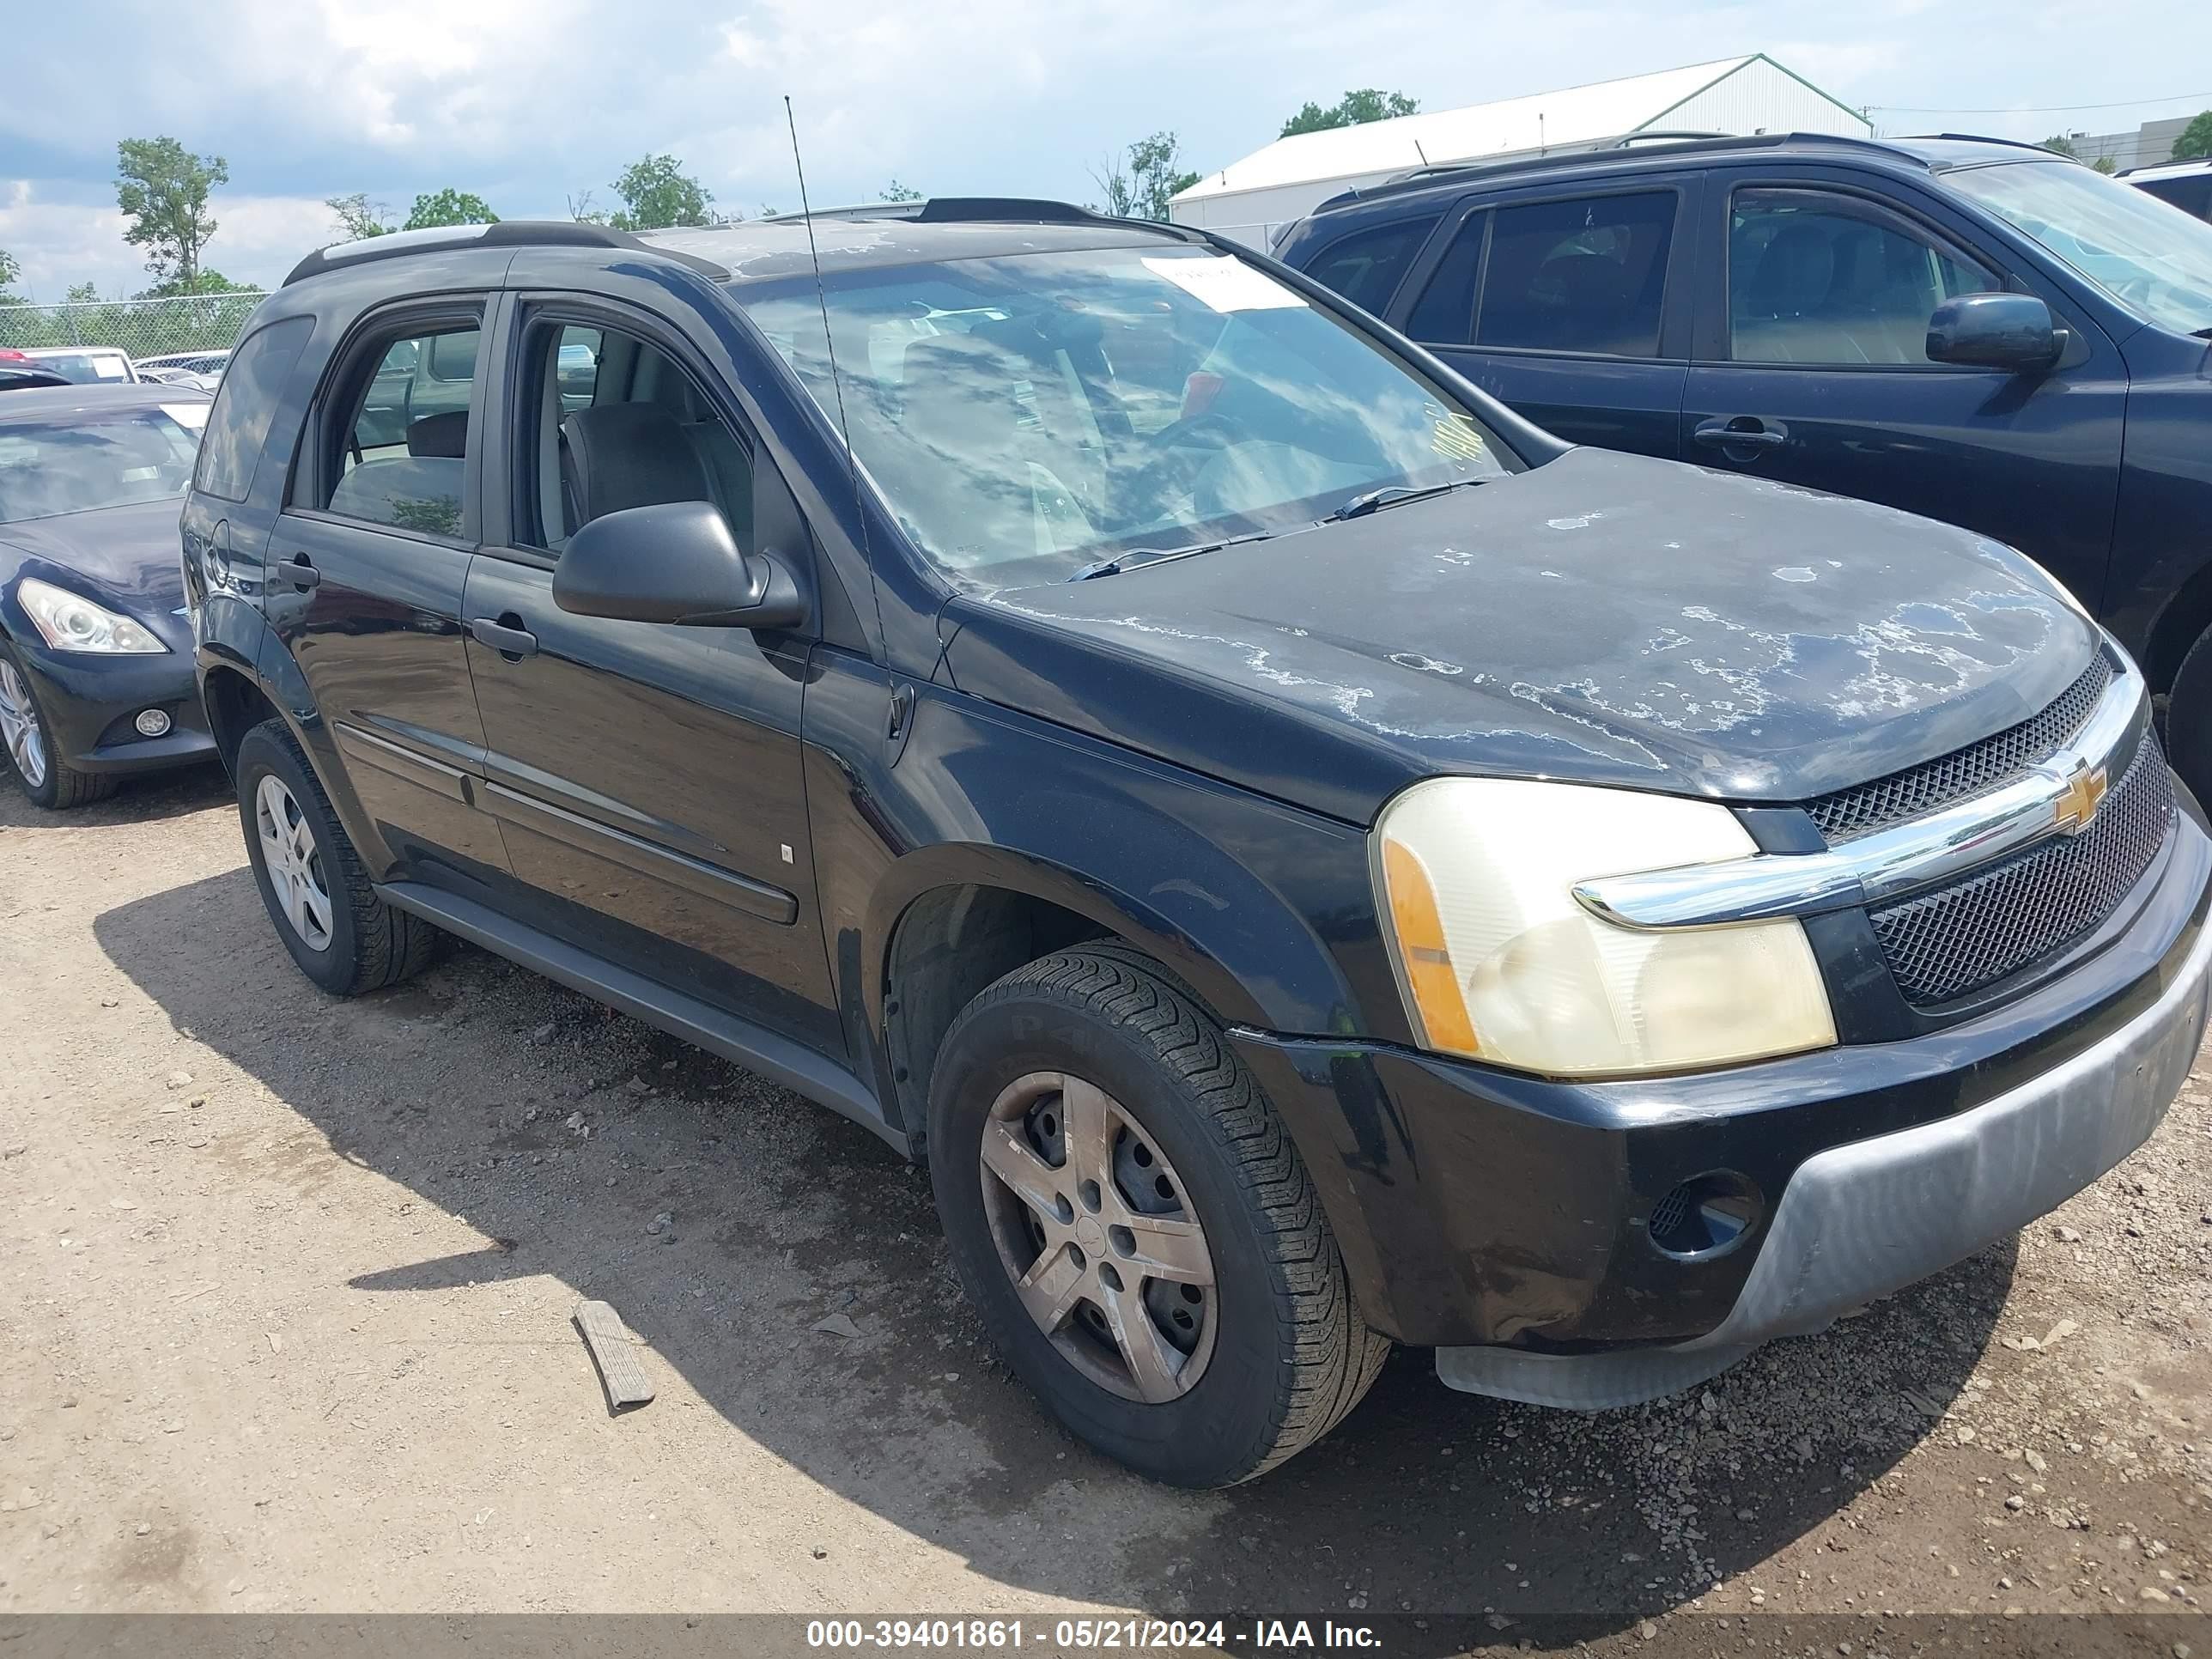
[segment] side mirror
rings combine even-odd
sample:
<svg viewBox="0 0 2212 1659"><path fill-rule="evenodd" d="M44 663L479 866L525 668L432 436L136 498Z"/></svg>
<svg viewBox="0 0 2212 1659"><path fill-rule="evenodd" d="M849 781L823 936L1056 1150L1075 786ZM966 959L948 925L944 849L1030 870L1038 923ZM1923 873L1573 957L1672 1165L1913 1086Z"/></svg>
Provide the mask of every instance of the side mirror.
<svg viewBox="0 0 2212 1659"><path fill-rule="evenodd" d="M2056 326L2046 302L2035 296L2008 293L1981 293L1957 297L1939 304L1929 319L1925 345L1926 356L1933 362L2026 373L2048 369L2059 360L2067 342L2067 331Z"/></svg>
<svg viewBox="0 0 2212 1659"><path fill-rule="evenodd" d="M553 594L558 608L573 614L633 621L770 630L795 628L807 617L807 605L790 571L770 553L748 556L738 548L720 510L707 501L652 504L610 513L581 526L570 538L554 568Z"/></svg>

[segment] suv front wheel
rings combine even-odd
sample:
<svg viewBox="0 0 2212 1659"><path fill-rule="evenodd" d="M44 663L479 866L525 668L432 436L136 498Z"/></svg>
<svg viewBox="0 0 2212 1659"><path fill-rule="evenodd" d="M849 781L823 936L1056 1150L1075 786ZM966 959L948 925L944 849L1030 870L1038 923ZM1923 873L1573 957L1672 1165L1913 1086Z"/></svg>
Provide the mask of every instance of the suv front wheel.
<svg viewBox="0 0 2212 1659"><path fill-rule="evenodd" d="M303 973L327 993L349 996L400 982L430 962L441 935L428 922L382 902L303 753L281 720L270 720L252 729L242 740L234 764L241 820L255 881L280 938Z"/></svg>
<svg viewBox="0 0 2212 1659"><path fill-rule="evenodd" d="M1366 1392L1389 1346L1360 1318L1340 1257L1296 1146L1212 1020L1152 965L1111 945L1059 952L1009 974L979 995L956 1019L939 1053L932 1089L929 1144L933 1188L959 1275L1009 1362L1067 1427L1096 1449L1152 1478L1191 1488L1227 1486L1261 1474L1324 1435Z"/></svg>

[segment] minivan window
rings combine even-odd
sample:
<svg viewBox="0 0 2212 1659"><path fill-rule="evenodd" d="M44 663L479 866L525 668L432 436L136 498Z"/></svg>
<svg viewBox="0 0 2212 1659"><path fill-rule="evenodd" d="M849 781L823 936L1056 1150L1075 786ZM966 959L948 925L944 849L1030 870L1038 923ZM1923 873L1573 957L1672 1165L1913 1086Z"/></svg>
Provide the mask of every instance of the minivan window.
<svg viewBox="0 0 2212 1659"><path fill-rule="evenodd" d="M242 501L247 497L272 416L313 329L313 319L301 317L277 321L251 334L233 353L201 438L194 488L203 494L226 501ZM287 434L283 448L289 450L292 434Z"/></svg>
<svg viewBox="0 0 2212 1659"><path fill-rule="evenodd" d="M2172 211L2166 205L2076 163L2059 161L2003 164L1953 171L1945 179L2151 324L2183 335L2212 331L2212 225Z"/></svg>
<svg viewBox="0 0 2212 1659"><path fill-rule="evenodd" d="M1508 206L1497 210L1487 263L1480 282L1475 336L1476 344L1644 357L1656 356L1676 198L1670 191Z"/></svg>
<svg viewBox="0 0 2212 1659"><path fill-rule="evenodd" d="M810 278L736 294L835 423L841 402L829 378L822 306L831 314L846 415L857 457L916 543L946 572L993 583L1064 580L1089 563L1127 551L1175 550L1306 526L1357 494L1390 485L1419 487L1494 477L1518 462L1451 392L1422 377L1371 337L1242 259L1206 249L1167 244L951 261L832 275L821 301Z"/></svg>
<svg viewBox="0 0 2212 1659"><path fill-rule="evenodd" d="M467 423L479 344L479 330L470 325L415 331L372 343L337 384L357 384L340 448L323 471L327 497L315 504L334 514L428 534L458 538L462 532ZM225 386L238 375L234 366Z"/></svg>
<svg viewBox="0 0 2212 1659"><path fill-rule="evenodd" d="M1732 199L1728 262L1730 358L1741 362L1825 365L1899 365L1928 362L1925 342L1929 315L1946 299L2001 288L1994 273L1944 252L1889 209L1851 196L1797 189L1742 189Z"/></svg>
<svg viewBox="0 0 2212 1659"><path fill-rule="evenodd" d="M1407 266L1437 221L1432 216L1396 222L1345 237L1330 246L1307 269L1308 276L1370 313L1379 315L1387 308Z"/></svg>

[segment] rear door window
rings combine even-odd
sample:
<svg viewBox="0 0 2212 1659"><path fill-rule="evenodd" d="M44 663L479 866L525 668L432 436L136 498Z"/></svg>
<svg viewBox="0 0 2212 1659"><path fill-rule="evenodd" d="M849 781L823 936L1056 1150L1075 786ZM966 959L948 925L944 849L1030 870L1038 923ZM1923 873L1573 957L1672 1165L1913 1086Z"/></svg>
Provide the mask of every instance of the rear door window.
<svg viewBox="0 0 2212 1659"><path fill-rule="evenodd" d="M1471 343L1475 293L1490 217L1486 211L1471 215L1455 234L1408 318L1407 333L1423 343L1462 346Z"/></svg>
<svg viewBox="0 0 2212 1659"><path fill-rule="evenodd" d="M1656 357L1677 196L1672 191L1652 191L1507 206L1497 210L1479 290L1475 344L1635 357Z"/></svg>
<svg viewBox="0 0 2212 1659"><path fill-rule="evenodd" d="M1306 269L1309 276L1372 313L1381 315L1386 311L1410 263L1438 220L1434 215L1353 234L1333 243Z"/></svg>
<svg viewBox="0 0 2212 1659"><path fill-rule="evenodd" d="M204 494L230 501L244 501L249 494L257 462L268 435L271 417L312 331L313 319L302 317L276 322L252 334L234 352L207 421L200 445L194 487ZM292 434L288 433L283 448L289 453Z"/></svg>
<svg viewBox="0 0 2212 1659"><path fill-rule="evenodd" d="M430 326L419 325L375 337L356 350L337 381L342 416L325 428L332 447L320 471L320 498L305 503L342 517L452 539L462 537L468 428L480 343L477 325L456 322Z"/></svg>

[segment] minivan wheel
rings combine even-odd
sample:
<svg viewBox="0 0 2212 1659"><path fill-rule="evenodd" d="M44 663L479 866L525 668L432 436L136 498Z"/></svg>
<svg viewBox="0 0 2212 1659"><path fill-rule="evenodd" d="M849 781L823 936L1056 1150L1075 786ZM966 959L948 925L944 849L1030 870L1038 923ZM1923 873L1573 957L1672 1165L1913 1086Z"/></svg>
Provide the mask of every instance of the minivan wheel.
<svg viewBox="0 0 2212 1659"><path fill-rule="evenodd" d="M55 750L49 728L26 675L9 649L0 647L0 754L4 754L3 764L34 804L52 810L64 810L106 798L115 793L119 780L112 774L84 772L70 766Z"/></svg>
<svg viewBox="0 0 2212 1659"><path fill-rule="evenodd" d="M1324 1435L1367 1390L1389 1347L1363 1320L1310 1179L1283 1126L1214 1023L1166 975L1122 947L1108 945L1061 951L1012 972L985 990L955 1020L938 1054L931 1092L929 1146L933 1188L957 1273L1009 1363L1066 1427L1102 1452L1156 1480L1193 1488L1226 1486L1261 1474Z"/></svg>
<svg viewBox="0 0 2212 1659"><path fill-rule="evenodd" d="M242 824L255 879L276 932L301 969L323 990L350 996L395 983L421 970L433 957L440 935L427 923L378 899L364 867L295 740L281 720L271 720L252 728L241 742L234 764Z"/></svg>

